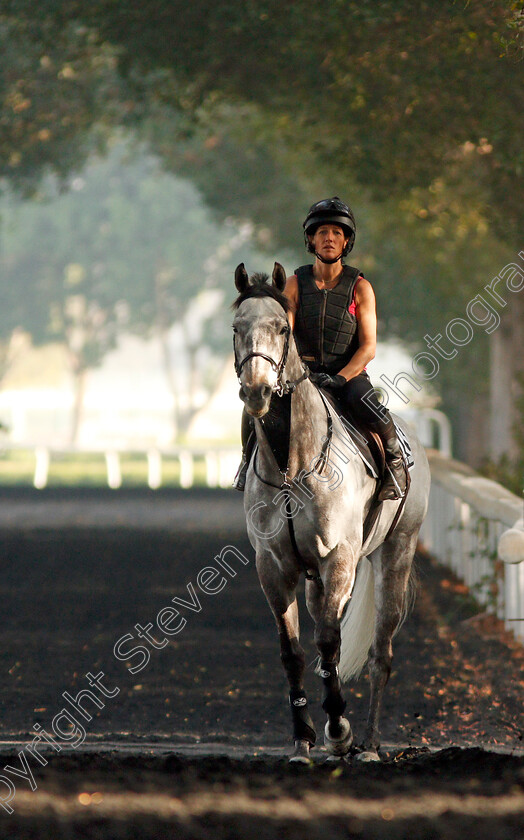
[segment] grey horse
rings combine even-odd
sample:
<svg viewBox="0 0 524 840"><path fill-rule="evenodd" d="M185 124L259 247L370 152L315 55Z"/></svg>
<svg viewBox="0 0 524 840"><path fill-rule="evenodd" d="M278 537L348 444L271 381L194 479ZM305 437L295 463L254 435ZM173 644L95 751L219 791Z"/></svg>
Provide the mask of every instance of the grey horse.
<svg viewBox="0 0 524 840"><path fill-rule="evenodd" d="M362 760L378 760L380 704L392 666L392 639L407 613L412 592L412 563L419 531L427 509L430 475L425 451L416 437L395 418L410 442L414 461L409 492L397 522L393 525L400 501L383 501L370 532L364 537L364 521L373 504L377 484L348 438L344 424L309 378L296 349L287 316L289 305L283 293L286 277L283 267L276 262L271 280L261 273L249 277L242 263L235 271L235 283L239 294L233 305L235 364L245 409L255 420L257 446L247 474L244 498L248 535L254 549L259 580L275 618L280 638L281 658L289 682L294 748L290 761L307 763L316 735L304 688L305 656L299 641L299 620L296 591L301 573L306 575L306 606L315 623L314 640L319 653L317 672L323 681L323 708L326 713L325 746L332 757L348 754L353 738L341 691L341 682L358 675L368 660L371 690L368 723L358 756Z"/></svg>

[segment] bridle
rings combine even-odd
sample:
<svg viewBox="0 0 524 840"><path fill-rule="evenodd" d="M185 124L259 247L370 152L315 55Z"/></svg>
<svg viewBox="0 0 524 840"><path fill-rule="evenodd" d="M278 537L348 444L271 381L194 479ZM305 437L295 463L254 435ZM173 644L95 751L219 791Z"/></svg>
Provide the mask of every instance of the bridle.
<svg viewBox="0 0 524 840"><path fill-rule="evenodd" d="M289 324L285 331L285 340L281 358L278 363L269 355L255 351L248 354L239 363L238 359L234 332L233 336L234 364L239 383L242 386L240 377L243 366L252 358L260 357L269 362L273 370L277 375L277 380L272 392L281 398L286 394L293 394L298 384L309 377L309 369L302 361L303 374L295 381L283 380L283 374L288 355L291 330ZM281 490L284 495L286 516L291 544L296 558L302 568L307 579L315 581L322 587L322 582L318 571L312 572L309 568L307 561L301 555L296 539L290 494L292 485L288 479L288 467L280 471L284 481L278 486L262 478L257 471L255 453L253 467L256 475L263 483ZM300 478L304 478L320 466L320 473L328 462L328 452L332 436L332 418L325 398L319 390L326 409L328 426L326 435L323 439L322 451L314 468ZM289 466L289 447L288 449L288 464Z"/></svg>
<svg viewBox="0 0 524 840"><path fill-rule="evenodd" d="M243 366L252 358L257 357L261 357L270 363L271 367L278 377L275 385L272 389L273 393L280 397L288 393L292 393L298 385L309 376L309 370L302 362L303 370L302 375L297 379L293 381L287 380L283 382L283 374L289 350L289 345L291 329L288 325L285 331L285 339L284 346L280 360L278 363L269 355L255 351L248 354L243 358L241 362L238 361L237 352L235 341L235 332L233 336L234 362L235 370L240 385L242 385L240 377Z"/></svg>

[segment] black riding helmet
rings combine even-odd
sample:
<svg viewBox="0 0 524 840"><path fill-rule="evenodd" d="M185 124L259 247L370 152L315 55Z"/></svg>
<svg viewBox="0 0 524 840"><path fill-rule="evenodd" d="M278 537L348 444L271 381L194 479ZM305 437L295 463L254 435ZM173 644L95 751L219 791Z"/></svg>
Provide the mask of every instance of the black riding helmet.
<svg viewBox="0 0 524 840"><path fill-rule="evenodd" d="M322 224L334 224L338 225L343 229L348 241L341 256L344 257L352 250L354 244L356 231L356 223L351 209L337 195L332 198L322 200L312 205L303 224L305 244L308 252L315 253L314 248L310 242L308 236L313 235L318 227Z"/></svg>

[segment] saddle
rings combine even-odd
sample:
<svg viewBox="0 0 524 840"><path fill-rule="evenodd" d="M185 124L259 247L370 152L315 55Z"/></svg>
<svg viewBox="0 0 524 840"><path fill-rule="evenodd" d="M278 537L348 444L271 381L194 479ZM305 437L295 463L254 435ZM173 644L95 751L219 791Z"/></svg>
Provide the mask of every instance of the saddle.
<svg viewBox="0 0 524 840"><path fill-rule="evenodd" d="M359 424L347 409L343 407L330 391L319 388L319 392L326 403L331 407L342 423L356 450L364 463L369 474L377 480L374 496L363 525L363 542L367 540L379 516L381 504L378 500L378 496L384 477L386 466L385 450L382 441L377 433ZM403 453L406 467L407 483L406 493L401 500L393 520L384 539L386 541L394 529L402 511L408 494L410 481L409 476L409 471L414 465L410 443L396 423L394 423Z"/></svg>
<svg viewBox="0 0 524 840"><path fill-rule="evenodd" d="M383 482L386 466L384 446L378 434L358 423L352 415L339 404L330 391L318 388L328 415L328 434L324 439L323 455L329 457L330 447L335 457L338 452L342 458L348 458L343 449L348 447L348 442L332 431L331 414L337 415L351 444L351 449L360 456L370 476L376 480L375 492L363 526L363 537L365 541L371 532L380 512L381 504L378 500L378 495ZM268 412L260 421L269 444L281 472L285 470L288 462L291 406L291 393L278 398L278 407L276 403L276 395L273 395ZM246 470L256 445L256 434L252 431L246 446ZM390 535L404 506L407 492L401 501L386 538ZM407 449L403 451L411 457L411 450L406 438ZM406 466L411 467L414 462L406 457Z"/></svg>
<svg viewBox="0 0 524 840"><path fill-rule="evenodd" d="M361 458L369 474L381 483L384 477L385 467L385 452L381 438L377 433L357 422L349 410L341 405L339 401L334 397L333 392L326 389L319 389L321 395L341 421L347 434Z"/></svg>

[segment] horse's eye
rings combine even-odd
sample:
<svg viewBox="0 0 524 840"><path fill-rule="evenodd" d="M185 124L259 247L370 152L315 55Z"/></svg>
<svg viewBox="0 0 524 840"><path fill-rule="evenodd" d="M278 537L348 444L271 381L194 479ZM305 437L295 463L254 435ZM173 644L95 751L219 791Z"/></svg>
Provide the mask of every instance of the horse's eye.
<svg viewBox="0 0 524 840"><path fill-rule="evenodd" d="M289 331L289 326L285 325L287 326L282 327L280 331L280 335L283 335L288 333Z"/></svg>

